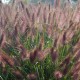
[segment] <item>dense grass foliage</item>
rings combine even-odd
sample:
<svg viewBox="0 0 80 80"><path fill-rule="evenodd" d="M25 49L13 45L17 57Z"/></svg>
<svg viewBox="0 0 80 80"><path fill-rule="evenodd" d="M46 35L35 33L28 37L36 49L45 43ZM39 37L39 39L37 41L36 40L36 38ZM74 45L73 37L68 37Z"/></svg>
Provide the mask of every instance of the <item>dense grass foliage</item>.
<svg viewBox="0 0 80 80"><path fill-rule="evenodd" d="M80 78L80 4L76 4L78 5L73 9L70 4L66 4L62 9L62 7L59 2L55 2L55 3L54 7L50 5L40 3L35 5L31 4L28 5L21 1L18 1L11 4L4 4L0 3L0 80L79 80Z"/></svg>

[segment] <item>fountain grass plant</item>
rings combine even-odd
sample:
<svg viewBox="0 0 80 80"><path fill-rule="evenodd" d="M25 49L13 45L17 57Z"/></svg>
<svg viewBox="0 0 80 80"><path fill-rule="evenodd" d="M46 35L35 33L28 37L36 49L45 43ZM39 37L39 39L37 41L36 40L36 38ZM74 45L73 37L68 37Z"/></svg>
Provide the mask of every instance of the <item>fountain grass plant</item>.
<svg viewBox="0 0 80 80"><path fill-rule="evenodd" d="M71 8L72 7L68 4L66 4L64 8L60 7L60 4L55 2L55 6L54 7L50 5L40 3L35 5L31 4L26 4L21 1L20 1L9 4L4 4L0 3L0 80L79 80L80 78L80 14L79 16L80 10L80 4L77 5L75 9Z"/></svg>

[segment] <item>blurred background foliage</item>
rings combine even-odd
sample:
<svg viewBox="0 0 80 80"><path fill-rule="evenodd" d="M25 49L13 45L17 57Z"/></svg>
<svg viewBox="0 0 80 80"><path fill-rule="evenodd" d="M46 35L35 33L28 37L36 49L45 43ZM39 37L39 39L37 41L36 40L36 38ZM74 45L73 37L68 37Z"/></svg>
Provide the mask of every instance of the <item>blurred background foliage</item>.
<svg viewBox="0 0 80 80"><path fill-rule="evenodd" d="M28 3L36 3L40 2L53 4L54 2L54 0L24 0ZM79 0L61 0L62 3L65 2L69 1L74 4L75 3ZM12 2L15 0L2 0L3 3L7 3ZM19 0L17 0L17 1L18 1Z"/></svg>

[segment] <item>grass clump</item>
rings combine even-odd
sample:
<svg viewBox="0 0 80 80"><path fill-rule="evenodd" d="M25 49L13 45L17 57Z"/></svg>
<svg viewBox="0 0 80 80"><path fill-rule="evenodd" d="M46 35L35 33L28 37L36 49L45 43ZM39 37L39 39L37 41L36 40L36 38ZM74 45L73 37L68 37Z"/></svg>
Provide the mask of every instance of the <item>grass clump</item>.
<svg viewBox="0 0 80 80"><path fill-rule="evenodd" d="M0 3L0 80L79 80L80 78L80 34L80 26L79 3L74 10L71 6L67 4L66 4L64 8L60 7L60 5L58 2L56 5L56 2L54 7L50 5L40 3L36 5L31 4L31 5L26 4L21 1L17 2L12 3L14 4L4 4Z"/></svg>

